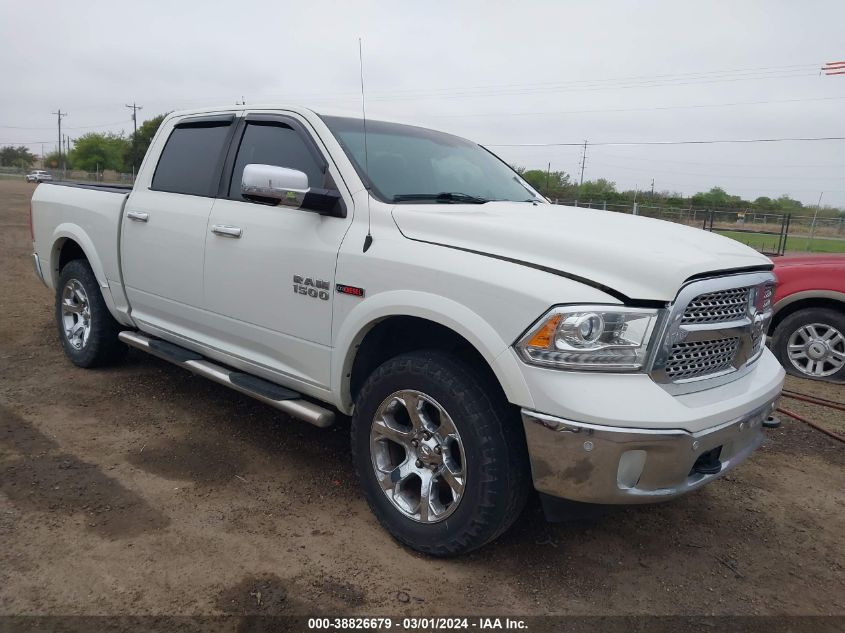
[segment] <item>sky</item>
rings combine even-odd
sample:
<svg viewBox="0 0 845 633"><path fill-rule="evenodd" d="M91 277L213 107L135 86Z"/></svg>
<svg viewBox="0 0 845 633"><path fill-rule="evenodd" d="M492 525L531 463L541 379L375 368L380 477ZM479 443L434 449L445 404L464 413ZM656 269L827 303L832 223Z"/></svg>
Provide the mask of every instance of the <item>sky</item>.
<svg viewBox="0 0 845 633"><path fill-rule="evenodd" d="M819 71L825 62L845 61L845 1L833 0L575 2L526 0L518 2L476 1L248 1L217 3L212 0L41 2L35 4L0 0L0 145L26 144L36 153L54 151L57 141L56 110L67 112L62 131L75 138L92 131L132 132L131 112L125 104L140 104L139 121L167 111L216 105L270 103L304 105L322 113L360 115L361 105L358 42L362 39L367 116L441 129L485 144L513 165L567 172L579 178L583 146L537 146L588 141L584 179L607 178L625 189L672 191L687 195L716 185L745 198L788 194L810 205L845 206L845 140L701 145L602 145L606 143L845 136L845 75L826 76Z"/></svg>

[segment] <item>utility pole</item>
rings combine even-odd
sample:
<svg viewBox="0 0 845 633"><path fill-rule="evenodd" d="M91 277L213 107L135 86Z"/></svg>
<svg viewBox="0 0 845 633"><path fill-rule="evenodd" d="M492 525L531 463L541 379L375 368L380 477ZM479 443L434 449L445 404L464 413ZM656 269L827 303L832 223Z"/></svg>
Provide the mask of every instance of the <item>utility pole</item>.
<svg viewBox="0 0 845 633"><path fill-rule="evenodd" d="M654 195L654 187L655 183L654 178L652 178L651 185L651 193L650 197L653 203Z"/></svg>
<svg viewBox="0 0 845 633"><path fill-rule="evenodd" d="M143 108L139 106L134 102L130 105L127 104L125 107L132 109L133 113L132 115L133 125L133 140L132 163L132 170L134 175L136 165L137 151L137 111Z"/></svg>
<svg viewBox="0 0 845 633"><path fill-rule="evenodd" d="M584 142L582 158L580 168L581 166L580 175L580 179L579 186L583 185L584 173L585 166L588 141L586 139Z"/></svg>
<svg viewBox="0 0 845 633"><path fill-rule="evenodd" d="M807 248L808 252L812 252L812 245L814 238L817 218L822 198L824 192L821 192L817 203L815 212L813 218L810 237Z"/></svg>
<svg viewBox="0 0 845 633"><path fill-rule="evenodd" d="M61 125L61 121L63 117L67 116L67 113L63 113L60 109L56 112L51 113L57 115L58 127L58 137L59 167L63 169L64 167L62 156L62 140Z"/></svg>
<svg viewBox="0 0 845 633"><path fill-rule="evenodd" d="M545 187L546 191L545 194L548 198L549 194L550 172L551 163L550 162L548 163L547 172L546 183Z"/></svg>

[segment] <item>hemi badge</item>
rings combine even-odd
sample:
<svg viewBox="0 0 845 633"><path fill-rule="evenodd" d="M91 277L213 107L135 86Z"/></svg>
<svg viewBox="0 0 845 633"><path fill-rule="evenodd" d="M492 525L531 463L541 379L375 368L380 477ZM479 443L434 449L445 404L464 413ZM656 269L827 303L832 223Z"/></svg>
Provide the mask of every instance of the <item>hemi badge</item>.
<svg viewBox="0 0 845 633"><path fill-rule="evenodd" d="M365 292L363 288L351 286L340 284L336 284L336 289L338 293L346 294L359 297L364 297Z"/></svg>

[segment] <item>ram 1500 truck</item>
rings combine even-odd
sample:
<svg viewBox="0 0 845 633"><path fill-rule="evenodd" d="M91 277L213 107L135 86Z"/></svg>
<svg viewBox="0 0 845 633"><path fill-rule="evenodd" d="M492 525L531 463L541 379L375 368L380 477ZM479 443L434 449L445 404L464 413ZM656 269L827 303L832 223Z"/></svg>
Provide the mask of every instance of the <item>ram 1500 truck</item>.
<svg viewBox="0 0 845 633"><path fill-rule="evenodd" d="M31 200L35 272L55 293L55 317L63 350L74 364L87 368L118 360L128 344L321 427L350 415L351 451L363 494L380 522L399 541L422 552L445 557L477 548L502 534L520 514L533 485L550 513L569 502L624 504L663 501L702 487L746 459L759 446L785 374L765 344L775 282L770 260L735 241L694 228L641 217L550 204L503 161L477 143L422 127L328 116L294 107L241 107L174 113L165 119L150 146L133 187L56 183L39 185Z"/></svg>

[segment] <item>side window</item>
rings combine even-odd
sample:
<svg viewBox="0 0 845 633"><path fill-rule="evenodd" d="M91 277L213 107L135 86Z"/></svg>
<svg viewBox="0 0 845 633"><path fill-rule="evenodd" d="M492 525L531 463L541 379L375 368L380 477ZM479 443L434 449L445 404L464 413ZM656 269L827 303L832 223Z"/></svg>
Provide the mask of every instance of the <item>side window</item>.
<svg viewBox="0 0 845 633"><path fill-rule="evenodd" d="M217 169L227 142L231 125L217 125L215 126L179 127L174 128L162 152L152 180L152 189L162 191L203 196L212 196L216 194L218 173Z"/></svg>
<svg viewBox="0 0 845 633"><path fill-rule="evenodd" d="M229 192L229 198L240 198L241 185L244 167L249 164L264 164L296 169L308 175L309 187L324 188L324 176L322 168L300 135L290 127L278 124L249 123L245 129L235 162Z"/></svg>

